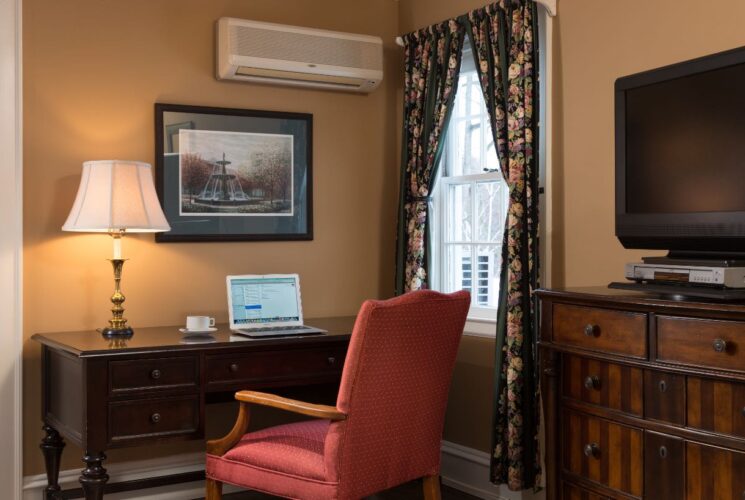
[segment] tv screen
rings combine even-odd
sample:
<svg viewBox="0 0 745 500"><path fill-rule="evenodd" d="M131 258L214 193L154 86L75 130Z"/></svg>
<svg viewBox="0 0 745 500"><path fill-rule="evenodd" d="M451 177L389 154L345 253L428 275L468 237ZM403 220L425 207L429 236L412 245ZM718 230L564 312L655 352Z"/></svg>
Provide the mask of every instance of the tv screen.
<svg viewBox="0 0 745 500"><path fill-rule="evenodd" d="M616 234L626 247L714 253L745 253L745 48L622 78L616 81Z"/></svg>

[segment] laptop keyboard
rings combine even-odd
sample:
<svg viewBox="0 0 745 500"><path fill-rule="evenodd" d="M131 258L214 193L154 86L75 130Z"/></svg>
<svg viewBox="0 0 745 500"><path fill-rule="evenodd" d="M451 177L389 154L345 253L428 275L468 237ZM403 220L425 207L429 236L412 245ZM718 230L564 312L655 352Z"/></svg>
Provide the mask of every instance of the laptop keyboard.
<svg viewBox="0 0 745 500"><path fill-rule="evenodd" d="M278 327L266 327L258 328L244 329L245 331L252 332L261 332L276 331L299 330L309 330L312 328L305 326L282 326Z"/></svg>

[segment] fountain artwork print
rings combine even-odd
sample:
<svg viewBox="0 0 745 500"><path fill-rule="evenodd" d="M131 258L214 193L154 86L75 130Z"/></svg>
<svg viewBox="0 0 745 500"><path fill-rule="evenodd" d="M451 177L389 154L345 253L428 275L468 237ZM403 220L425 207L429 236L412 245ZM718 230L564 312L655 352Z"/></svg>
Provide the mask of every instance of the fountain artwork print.
<svg viewBox="0 0 745 500"><path fill-rule="evenodd" d="M293 135L195 130L181 129L179 133L179 160L180 216L191 216L293 216Z"/></svg>

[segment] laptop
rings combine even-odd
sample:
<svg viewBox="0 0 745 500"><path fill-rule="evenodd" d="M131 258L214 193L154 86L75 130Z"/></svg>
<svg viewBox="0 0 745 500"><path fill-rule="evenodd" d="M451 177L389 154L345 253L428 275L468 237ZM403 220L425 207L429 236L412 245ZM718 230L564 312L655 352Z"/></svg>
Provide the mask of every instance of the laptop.
<svg viewBox="0 0 745 500"><path fill-rule="evenodd" d="M326 333L326 331L303 324L299 276L295 274L276 274L272 275L255 275L227 276L227 287L230 328L233 332L253 338L277 336L319 334Z"/></svg>

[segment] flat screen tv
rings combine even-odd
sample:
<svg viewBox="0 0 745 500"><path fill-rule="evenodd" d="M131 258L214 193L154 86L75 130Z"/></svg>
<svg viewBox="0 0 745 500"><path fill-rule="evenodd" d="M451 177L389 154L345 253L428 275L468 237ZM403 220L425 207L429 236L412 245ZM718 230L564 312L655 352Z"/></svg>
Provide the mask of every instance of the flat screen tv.
<svg viewBox="0 0 745 500"><path fill-rule="evenodd" d="M621 78L615 84L616 235L625 248L670 250L670 257L693 258L745 258L745 47Z"/></svg>

